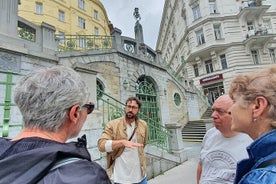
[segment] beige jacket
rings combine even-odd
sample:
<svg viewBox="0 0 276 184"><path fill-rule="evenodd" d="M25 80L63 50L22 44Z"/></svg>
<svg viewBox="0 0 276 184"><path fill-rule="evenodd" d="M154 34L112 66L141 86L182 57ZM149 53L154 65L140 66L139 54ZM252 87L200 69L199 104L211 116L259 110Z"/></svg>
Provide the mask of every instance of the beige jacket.
<svg viewBox="0 0 276 184"><path fill-rule="evenodd" d="M125 117L121 117L119 118L111 121L107 123L105 129L102 134L101 138L98 141L98 147L101 152L106 152L105 148L105 144L107 140L127 140L126 125ZM139 118L136 122L136 126L137 126L136 130L137 142L145 145L144 146L144 147L139 147L138 149L142 172L143 176L146 176L146 155L144 151L144 148L146 146L148 138L148 130L146 122L140 119ZM120 156L124 150L124 148L121 148L117 149L112 151L114 152L111 152L107 153L107 170L111 167L114 162L116 158Z"/></svg>

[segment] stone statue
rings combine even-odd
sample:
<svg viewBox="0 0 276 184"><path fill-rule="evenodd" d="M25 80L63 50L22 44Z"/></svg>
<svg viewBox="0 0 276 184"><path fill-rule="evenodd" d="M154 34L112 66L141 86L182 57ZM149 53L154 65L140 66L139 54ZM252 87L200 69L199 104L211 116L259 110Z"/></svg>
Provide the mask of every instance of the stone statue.
<svg viewBox="0 0 276 184"><path fill-rule="evenodd" d="M139 13L139 9L136 7L134 10L134 11L133 15L137 22L141 20L141 17Z"/></svg>

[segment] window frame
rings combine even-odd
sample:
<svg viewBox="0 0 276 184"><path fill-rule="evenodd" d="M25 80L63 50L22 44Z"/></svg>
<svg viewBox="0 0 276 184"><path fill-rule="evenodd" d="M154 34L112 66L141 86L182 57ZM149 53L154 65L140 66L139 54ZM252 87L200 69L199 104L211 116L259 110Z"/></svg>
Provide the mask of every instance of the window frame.
<svg viewBox="0 0 276 184"><path fill-rule="evenodd" d="M94 35L99 35L99 28L98 27L94 27Z"/></svg>
<svg viewBox="0 0 276 184"><path fill-rule="evenodd" d="M272 61L272 63L276 63L276 50L275 52L276 49L274 48L269 48L269 54Z"/></svg>
<svg viewBox="0 0 276 184"><path fill-rule="evenodd" d="M197 20L201 18L201 16L200 7L198 3L197 5L192 8L193 16L194 16L194 20Z"/></svg>
<svg viewBox="0 0 276 184"><path fill-rule="evenodd" d="M97 14L99 14L97 10L94 10L94 14L92 15L94 15L94 19L98 20L99 19L99 15Z"/></svg>
<svg viewBox="0 0 276 184"><path fill-rule="evenodd" d="M226 56L227 55L223 54L221 56L220 54L220 59L222 70L224 70L228 68L228 66Z"/></svg>
<svg viewBox="0 0 276 184"><path fill-rule="evenodd" d="M83 10L85 9L85 0L78 0L78 7Z"/></svg>
<svg viewBox="0 0 276 184"><path fill-rule="evenodd" d="M78 26L83 29L85 29L85 19L81 17L78 17Z"/></svg>
<svg viewBox="0 0 276 184"><path fill-rule="evenodd" d="M217 9L216 0L209 0L209 4L210 14L213 14L218 13Z"/></svg>
<svg viewBox="0 0 276 184"><path fill-rule="evenodd" d="M214 72L213 67L213 65L212 60L206 60L205 62L205 66L206 72L207 74L212 73Z"/></svg>
<svg viewBox="0 0 276 184"><path fill-rule="evenodd" d="M43 3L39 2L36 2L35 5L35 13L38 14L43 14Z"/></svg>
<svg viewBox="0 0 276 184"><path fill-rule="evenodd" d="M199 69L198 64L194 64L193 66L195 78L196 77L200 76L199 75Z"/></svg>
<svg viewBox="0 0 276 184"><path fill-rule="evenodd" d="M260 64L260 61L259 54L258 50L254 49L255 50L251 50L251 54L253 61L254 64Z"/></svg>
<svg viewBox="0 0 276 184"><path fill-rule="evenodd" d="M195 30L198 45L201 45L205 43L205 39L203 29L201 29L196 31Z"/></svg>
<svg viewBox="0 0 276 184"><path fill-rule="evenodd" d="M65 22L65 12L61 10L59 10L58 13L59 21L64 22Z"/></svg>
<svg viewBox="0 0 276 184"><path fill-rule="evenodd" d="M215 40L219 40L223 38L222 29L221 28L221 24L213 24L214 33L215 37Z"/></svg>

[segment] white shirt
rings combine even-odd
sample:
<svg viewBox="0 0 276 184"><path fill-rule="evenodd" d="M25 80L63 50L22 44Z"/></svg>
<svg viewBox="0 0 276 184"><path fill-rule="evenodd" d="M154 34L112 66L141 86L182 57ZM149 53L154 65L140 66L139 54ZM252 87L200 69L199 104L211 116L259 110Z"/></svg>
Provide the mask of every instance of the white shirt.
<svg viewBox="0 0 276 184"><path fill-rule="evenodd" d="M253 140L247 135L242 133L230 138L225 138L220 132L220 131L215 128L211 128L206 134L203 141L202 149L200 155L200 159L202 166L202 171L200 180L200 184L232 184L234 180L236 171L236 166L238 161L248 157L247 150L246 152L246 147L250 145Z"/></svg>
<svg viewBox="0 0 276 184"><path fill-rule="evenodd" d="M135 183L139 183L143 178L141 170L141 164L140 162L138 148L125 148L122 154L115 161L114 169L113 174L113 178L114 182L119 183L130 184ZM135 127L135 122L131 122L131 126L127 124L127 130L126 128L127 134L129 139L133 132ZM107 141L105 146L107 152L112 151L112 140L108 141ZM132 142L136 142L137 141L136 134L136 132L131 140Z"/></svg>

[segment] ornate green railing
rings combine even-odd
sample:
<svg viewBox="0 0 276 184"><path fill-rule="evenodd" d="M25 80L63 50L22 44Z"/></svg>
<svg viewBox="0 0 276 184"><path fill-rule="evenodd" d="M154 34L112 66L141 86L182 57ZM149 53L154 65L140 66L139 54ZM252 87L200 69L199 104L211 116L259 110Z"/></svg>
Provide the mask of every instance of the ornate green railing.
<svg viewBox="0 0 276 184"><path fill-rule="evenodd" d="M113 48L114 37L112 36L92 35L67 35L59 36L61 35L56 35L57 39L59 40L58 49L60 51L72 51L91 50L109 50Z"/></svg>
<svg viewBox="0 0 276 184"><path fill-rule="evenodd" d="M8 71L0 71L0 88L4 90L5 92L4 94L0 95L0 106L1 108L0 115L2 122L0 122L0 128L2 131L2 137L8 137L11 130L9 129L17 127L22 128L23 126L22 122L11 122L11 115L13 115L13 118L15 111L12 109L15 109L16 105L17 104L12 103L12 87L16 84L13 82L14 78L18 77L20 74L15 73Z"/></svg>
<svg viewBox="0 0 276 184"><path fill-rule="evenodd" d="M125 114L125 104L117 100L99 89L97 89L98 98L97 101L97 107L99 110L103 112L103 120L102 125L104 129L106 123L111 120L122 116ZM172 136L168 130L158 122L156 122L152 119L148 117L141 112L140 111L139 118L140 118L146 121L148 126L149 132L148 139L148 143L156 146L162 149L169 151L168 138L170 136Z"/></svg>
<svg viewBox="0 0 276 184"><path fill-rule="evenodd" d="M20 38L34 42L36 41L36 30L30 26L22 22L18 21L18 28L17 26L18 31L18 35Z"/></svg>

